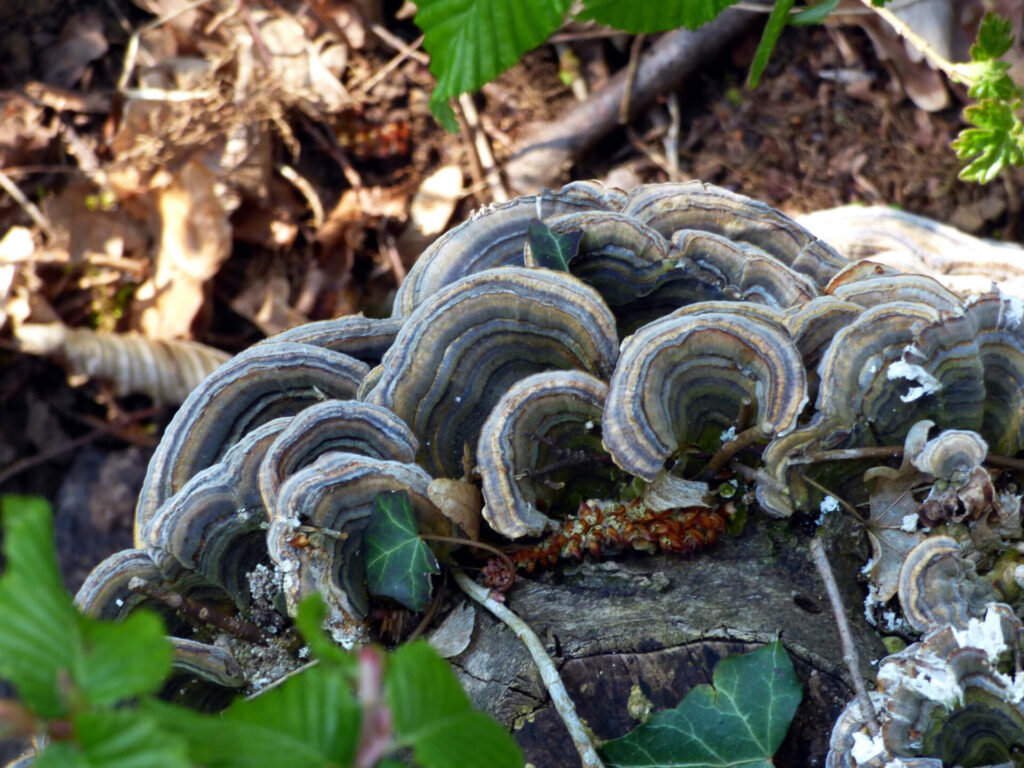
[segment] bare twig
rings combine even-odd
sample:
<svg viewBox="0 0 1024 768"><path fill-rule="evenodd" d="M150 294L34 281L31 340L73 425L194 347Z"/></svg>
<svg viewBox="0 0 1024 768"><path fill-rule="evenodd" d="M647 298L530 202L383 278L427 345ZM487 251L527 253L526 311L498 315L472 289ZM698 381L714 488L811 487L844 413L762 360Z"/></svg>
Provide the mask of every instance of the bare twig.
<svg viewBox="0 0 1024 768"><path fill-rule="evenodd" d="M285 164L280 164L276 170L301 193L308 203L313 219L313 227L315 231L319 232L324 222L325 217L322 203L319 196L311 183L290 166Z"/></svg>
<svg viewBox="0 0 1024 768"><path fill-rule="evenodd" d="M133 577L128 584L130 590L154 599L168 606L190 620L200 624L208 624L230 635L255 643L267 645L273 642L273 637L259 627L236 617L230 616L200 602L150 583L139 577Z"/></svg>
<svg viewBox="0 0 1024 768"><path fill-rule="evenodd" d="M473 139L473 146L478 157L491 193L492 199L497 202L505 202L509 200L509 195L497 167L487 138L480 123L480 118L470 94L463 93L458 98L458 104L464 116Z"/></svg>
<svg viewBox="0 0 1024 768"><path fill-rule="evenodd" d="M373 23L369 28L371 32L388 45L400 52L424 65L428 65L430 61L430 56L421 51L416 50L423 37L411 46L406 43L379 24Z"/></svg>
<svg viewBox="0 0 1024 768"><path fill-rule="evenodd" d="M157 415L165 409L161 406L138 411L128 415L124 418L102 426L84 435L53 446L33 456L22 459L10 465L0 473L0 485L24 471L32 467L49 461L65 453L79 448L99 438L108 433L116 431L134 422Z"/></svg>
<svg viewBox="0 0 1024 768"><path fill-rule="evenodd" d="M579 753L584 768L603 768L603 764L576 711L575 705L569 696L554 664L537 635L522 619L504 605L490 597L489 592L460 571L454 570L453 575L460 587L475 601L482 605L512 630L526 646L539 670L542 679L551 697L553 705L565 724Z"/></svg>
<svg viewBox="0 0 1024 768"><path fill-rule="evenodd" d="M358 87L358 91L364 95L368 94L376 85L382 81L395 69L411 57L419 49L425 36L421 35L412 45L401 51L385 65L370 77L360 84L358 82L349 87Z"/></svg>
<svg viewBox="0 0 1024 768"><path fill-rule="evenodd" d="M623 126L629 122L630 114L630 103L640 57L640 50L646 35L638 34L633 39L630 50L630 55L627 67L625 84L619 104L618 123Z"/></svg>
<svg viewBox="0 0 1024 768"><path fill-rule="evenodd" d="M810 542L810 553L822 579L833 610L843 650L844 660L850 673L862 716L872 737L877 736L880 730L875 711L861 676L858 657L840 593L820 538L816 536Z"/></svg>
<svg viewBox="0 0 1024 768"><path fill-rule="evenodd" d="M0 187L11 196L39 228L49 241L53 239L53 231L50 222L37 206L24 195L19 188L4 172L0 170Z"/></svg>
<svg viewBox="0 0 1024 768"><path fill-rule="evenodd" d="M509 186L519 193L534 192L553 185L576 159L581 157L605 135L618 126L619 109L628 75L622 70L609 80L605 86L594 91L586 102L580 103L553 121L536 124L528 128L518 150L505 167ZM745 29L758 16L745 12L729 9L696 31L678 30L661 35L640 57L629 102L630 117L647 108L660 95L679 88L687 76Z"/></svg>

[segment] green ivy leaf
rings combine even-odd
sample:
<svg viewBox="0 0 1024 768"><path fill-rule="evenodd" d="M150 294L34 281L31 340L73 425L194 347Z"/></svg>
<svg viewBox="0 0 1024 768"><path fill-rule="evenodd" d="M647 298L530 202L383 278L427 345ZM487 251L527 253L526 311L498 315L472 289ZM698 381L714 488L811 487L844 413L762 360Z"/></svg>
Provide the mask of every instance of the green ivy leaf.
<svg viewBox="0 0 1024 768"><path fill-rule="evenodd" d="M425 641L399 647L391 656L385 675L385 686L394 720L395 731L401 742L413 748L417 762L425 768L521 768L524 758L512 737L498 724L483 714L474 710L448 664Z"/></svg>
<svg viewBox="0 0 1024 768"><path fill-rule="evenodd" d="M789 25L802 26L820 23L837 7L839 0L826 0L810 6L794 14L789 17Z"/></svg>
<svg viewBox="0 0 1024 768"><path fill-rule="evenodd" d="M587 0L579 18L589 20L631 33L651 33L683 27L695 29L714 19L726 8L734 4L738 0L634 0L630 3L619 0Z"/></svg>
<svg viewBox="0 0 1024 768"><path fill-rule="evenodd" d="M561 234L556 234L545 223L538 219L534 219L528 224L527 241L532 255L538 266L557 271L569 272L569 263L577 256L583 233L582 228Z"/></svg>
<svg viewBox="0 0 1024 768"><path fill-rule="evenodd" d="M438 81L431 97L431 108L438 120L451 132L457 131L457 124L447 99L477 89L516 63L524 53L538 46L561 24L571 0L418 0L415 21L424 34L423 46L431 56L430 69Z"/></svg>
<svg viewBox="0 0 1024 768"><path fill-rule="evenodd" d="M789 12L796 0L776 0L769 17L755 53L748 76L750 89L756 88L764 69L782 31L786 25Z"/></svg>
<svg viewBox="0 0 1024 768"><path fill-rule="evenodd" d="M320 660L331 664L354 676L358 665L356 659L333 642L323 631L323 623L328 611L326 604L321 594L314 592L302 600L298 606L295 622L303 638L310 647L314 655Z"/></svg>
<svg viewBox="0 0 1024 768"><path fill-rule="evenodd" d="M1011 103L995 100L986 100L965 109L965 118L977 127L963 130L951 145L961 160L972 158L969 164L960 171L960 178L981 183L990 182L1004 167L1024 165L1024 126L1014 112L1020 107L1019 102Z"/></svg>
<svg viewBox="0 0 1024 768"><path fill-rule="evenodd" d="M602 751L609 768L635 768L657 766L661 768L723 768L727 766L749 768L772 768L772 757L784 738L803 693L782 643L775 642L749 654L728 657L718 664L713 674L713 686L699 685L691 690L676 709L660 713L630 733L605 745Z"/></svg>
<svg viewBox="0 0 1024 768"><path fill-rule="evenodd" d="M192 760L208 768L276 768L284 764L292 768L322 768L351 765L359 738L361 717L359 706L343 676L330 666L321 665L308 669L266 693L249 700L239 699L220 715L205 715L183 708L155 701L146 702L144 709L157 718L166 729L179 733L186 739Z"/></svg>
<svg viewBox="0 0 1024 768"><path fill-rule="evenodd" d="M137 768L190 768L185 745L179 736L161 729L153 719L133 710L81 712L73 718L74 739L70 742L58 743L45 749L34 764L34 768Z"/></svg>
<svg viewBox="0 0 1024 768"><path fill-rule="evenodd" d="M417 611L426 608L431 592L431 574L440 572L438 562L429 548L419 537L409 493L403 492L383 492L376 495L369 523L364 533L364 548L368 591L374 595L392 598L411 610Z"/></svg>

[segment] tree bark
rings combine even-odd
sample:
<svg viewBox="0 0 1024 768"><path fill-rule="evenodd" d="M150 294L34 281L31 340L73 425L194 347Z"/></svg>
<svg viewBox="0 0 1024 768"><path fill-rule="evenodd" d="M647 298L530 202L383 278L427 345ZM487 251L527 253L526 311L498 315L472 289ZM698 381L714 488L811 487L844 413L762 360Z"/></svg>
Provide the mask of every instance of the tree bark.
<svg viewBox="0 0 1024 768"><path fill-rule="evenodd" d="M808 531L795 531L792 521L751 520L742 536L722 541L694 557L630 555L600 562L564 565L539 577L520 579L507 596L507 605L527 621L544 640L583 719L599 740L619 737L636 727L646 706L652 713L676 706L692 686L711 682L714 665L726 656L750 651L779 637L789 653L804 688L804 699L775 765L823 765L832 723L853 693L843 661L838 635L818 574L807 552ZM575 768L580 764L566 730L551 707L533 662L511 631L480 609L471 647L452 661L474 704L511 728L529 763L542 768ZM875 675L867 660L886 654L879 638L865 620L862 608L864 591L855 578L867 555L857 532L848 530L835 540L830 553L861 656L861 674L872 683ZM859 542L852 550L845 542Z"/></svg>

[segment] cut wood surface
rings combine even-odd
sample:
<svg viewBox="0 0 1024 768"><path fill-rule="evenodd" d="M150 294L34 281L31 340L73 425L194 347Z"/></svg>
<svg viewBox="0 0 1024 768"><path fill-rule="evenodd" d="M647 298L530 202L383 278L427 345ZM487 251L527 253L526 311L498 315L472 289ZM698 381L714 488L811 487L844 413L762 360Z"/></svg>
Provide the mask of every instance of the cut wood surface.
<svg viewBox="0 0 1024 768"><path fill-rule="evenodd" d="M750 520L746 532L693 557L641 555L576 565L562 565L550 573L521 579L507 595L507 604L538 633L560 666L561 675L584 723L602 740L618 737L639 725L642 715L674 707L694 684L709 683L717 660L781 638L794 663L804 688L804 700L778 759L778 765L811 765L814 757L823 760L832 722L852 695L832 612L802 537L786 530L787 524ZM530 763L547 768L574 768L580 764L568 734L548 702L533 662L510 630L481 611L471 646L453 661L475 705L512 727ZM831 555L863 661L862 676L873 681L873 672L865 660L886 654L877 635L863 620L863 589L855 579L863 560L843 546Z"/></svg>

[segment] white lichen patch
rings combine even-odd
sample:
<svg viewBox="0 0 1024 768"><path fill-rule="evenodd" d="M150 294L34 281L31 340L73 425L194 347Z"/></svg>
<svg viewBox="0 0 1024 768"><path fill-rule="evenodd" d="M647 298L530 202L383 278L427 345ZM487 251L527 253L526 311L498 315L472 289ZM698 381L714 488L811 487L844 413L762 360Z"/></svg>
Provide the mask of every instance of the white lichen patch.
<svg viewBox="0 0 1024 768"><path fill-rule="evenodd" d="M877 678L878 686L892 691L902 687L915 693L922 698L937 702L950 709L962 705L964 692L954 671L946 660L934 654L925 654L918 658L912 668L895 661L883 664Z"/></svg>
<svg viewBox="0 0 1024 768"><path fill-rule="evenodd" d="M820 503L819 507L820 515L815 521L815 525L819 526L823 524L827 516L840 510L840 504L837 498L828 494Z"/></svg>
<svg viewBox="0 0 1024 768"><path fill-rule="evenodd" d="M873 738L864 732L858 731L853 734L853 745L850 754L856 764L866 764L872 761L887 755L887 750L881 732Z"/></svg>
<svg viewBox="0 0 1024 768"><path fill-rule="evenodd" d="M918 523L920 519L918 513L912 513L902 517L900 529L905 532L912 533L916 531Z"/></svg>
<svg viewBox="0 0 1024 768"><path fill-rule="evenodd" d="M888 380L905 379L918 385L909 389L907 393L900 396L901 401L905 403L912 402L924 396L938 391L942 386L940 382L920 365L909 363L903 360L898 360L889 365L886 374Z"/></svg>
<svg viewBox="0 0 1024 768"><path fill-rule="evenodd" d="M722 432L719 439L721 444L724 444L733 440L736 438L737 432L735 425L733 425L726 430Z"/></svg>
<svg viewBox="0 0 1024 768"><path fill-rule="evenodd" d="M971 647L983 650L986 654L990 663L996 664L1000 656L1009 649L1003 634L1002 624L999 614L990 604L986 612L984 620L970 618L966 629L951 628L957 643L961 648Z"/></svg>

